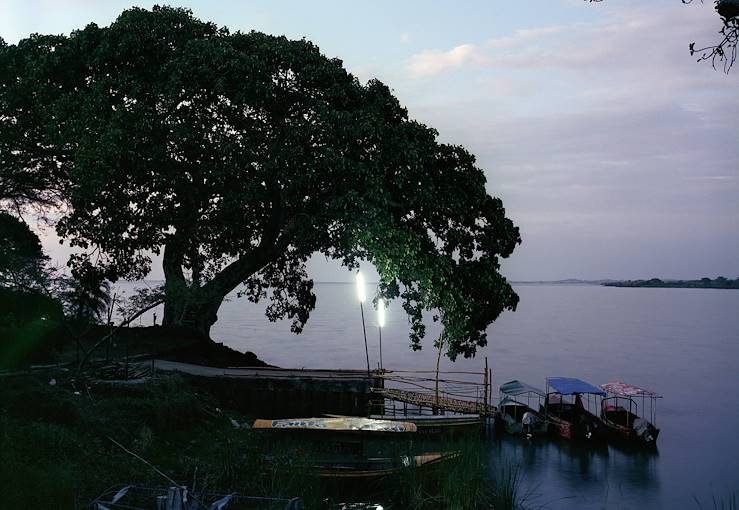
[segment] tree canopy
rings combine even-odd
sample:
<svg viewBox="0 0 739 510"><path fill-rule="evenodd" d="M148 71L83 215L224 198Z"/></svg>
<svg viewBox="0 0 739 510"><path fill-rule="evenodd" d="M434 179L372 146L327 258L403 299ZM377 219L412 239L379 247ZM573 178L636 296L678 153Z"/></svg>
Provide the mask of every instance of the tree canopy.
<svg viewBox="0 0 739 510"><path fill-rule="evenodd" d="M35 288L44 275L44 269L47 259L43 252L38 236L22 221L4 211L0 211L0 287L13 287L25 289Z"/></svg>
<svg viewBox="0 0 739 510"><path fill-rule="evenodd" d="M49 179L58 179L67 204L56 230L87 253L73 256L70 264L77 275L93 271L110 280L142 278L151 269L150 253L162 254L166 281L165 324L186 324L207 335L225 295L241 285L251 301L269 298L268 318L290 318L294 332L300 332L316 302L304 263L313 253L321 253L354 269L363 258L373 263L381 277L378 295L401 299L411 324L411 345L418 349L425 332L423 312L432 310L443 327L449 357L470 356L486 342L486 329L504 309L515 309L518 297L499 271L499 258L509 256L520 241L519 231L506 216L501 200L487 194L485 175L464 147L438 143L436 131L411 119L386 85L374 80L363 84L345 70L340 60L327 58L308 40L295 41L256 32L232 32L197 19L187 10L156 6L152 11L134 8L123 12L108 28L92 24L67 36L33 35L15 45L0 45L0 117L5 119L0 137L1 169L6 176L35 170Z"/></svg>

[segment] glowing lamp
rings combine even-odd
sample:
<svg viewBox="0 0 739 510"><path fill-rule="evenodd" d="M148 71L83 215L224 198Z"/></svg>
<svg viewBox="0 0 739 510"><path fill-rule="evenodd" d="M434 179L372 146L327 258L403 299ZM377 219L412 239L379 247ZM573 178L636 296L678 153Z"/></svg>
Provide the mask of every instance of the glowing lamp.
<svg viewBox="0 0 739 510"><path fill-rule="evenodd" d="M360 303L364 303L366 299L365 288L365 284L364 277L361 272L358 271L356 276L357 294Z"/></svg>
<svg viewBox="0 0 739 510"><path fill-rule="evenodd" d="M377 318L378 322L378 326L381 328L385 326L385 303L383 298L379 298L378 301L378 314Z"/></svg>

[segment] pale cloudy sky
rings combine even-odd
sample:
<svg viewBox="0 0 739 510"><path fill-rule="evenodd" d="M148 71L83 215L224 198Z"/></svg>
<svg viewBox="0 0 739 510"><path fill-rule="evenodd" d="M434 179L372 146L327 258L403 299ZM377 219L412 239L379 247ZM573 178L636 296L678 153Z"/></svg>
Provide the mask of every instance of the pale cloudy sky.
<svg viewBox="0 0 739 510"><path fill-rule="evenodd" d="M442 140L467 146L487 173L489 191L503 199L510 217L521 227L523 243L504 264L504 273L512 279L609 278L739 276L739 64L729 76L688 55L688 43L714 43L721 24L709 1L684 6L680 0L608 0L594 4L578 0L431 2L420 1L382 2L195 1L170 3L192 8L196 16L236 30L255 30L313 40L328 56L340 58L362 81L376 76L391 87L413 117L438 129ZM67 33L88 23L109 24L131 1L15 1L1 1L0 35L11 44L31 33ZM351 275L321 260L311 261L312 275L319 280L349 279ZM47 233L47 249L63 263L66 251ZM161 276L158 266L151 276Z"/></svg>

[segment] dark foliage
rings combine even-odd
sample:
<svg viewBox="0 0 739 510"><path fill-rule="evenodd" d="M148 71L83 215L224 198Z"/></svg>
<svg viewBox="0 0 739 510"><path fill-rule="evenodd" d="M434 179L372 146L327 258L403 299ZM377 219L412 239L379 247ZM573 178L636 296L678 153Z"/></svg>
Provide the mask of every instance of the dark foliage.
<svg viewBox="0 0 739 510"><path fill-rule="evenodd" d="M195 19L188 10L160 7L127 10L108 28L92 24L67 36L36 35L0 49L0 67L6 70L0 101L0 113L14 128L1 133L7 147L19 146L9 164L15 168L45 168L51 176L63 175L65 195L71 207L58 225L59 233L88 252L69 261L77 276L94 267L104 279L139 278L150 270L149 252L162 253L166 282L165 325L184 324L208 335L225 295L244 283L251 300L270 297L269 319L291 318L294 331L300 332L316 302L304 263L316 251L356 269L359 259L371 260L381 274L380 295L402 299L412 325L411 342L416 349L425 333L421 312L435 309L445 329L449 356L471 355L486 342L486 328L504 309L514 309L519 298L499 272L499 258L509 256L520 240L518 230L506 216L501 201L487 194L485 176L465 148L438 143L436 131L411 120L387 87L376 80L363 85L343 68L341 61L324 57L313 43L256 33L235 33Z"/></svg>
<svg viewBox="0 0 739 510"><path fill-rule="evenodd" d="M40 241L34 232L22 221L4 211L0 211L0 287L12 287L28 289L35 289L46 278L45 265L48 259L43 253Z"/></svg>

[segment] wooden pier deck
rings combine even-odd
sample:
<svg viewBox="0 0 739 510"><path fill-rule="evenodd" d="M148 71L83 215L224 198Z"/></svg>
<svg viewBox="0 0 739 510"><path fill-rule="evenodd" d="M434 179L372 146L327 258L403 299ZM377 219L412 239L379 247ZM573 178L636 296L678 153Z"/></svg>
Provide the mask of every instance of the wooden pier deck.
<svg viewBox="0 0 739 510"><path fill-rule="evenodd" d="M400 389L382 388L373 388L373 393L388 399L424 407L436 408L445 411L466 414L478 414L482 417L494 417L497 410L495 406L482 402L478 402L446 397L440 395L437 400L436 396L432 393L424 393Z"/></svg>

